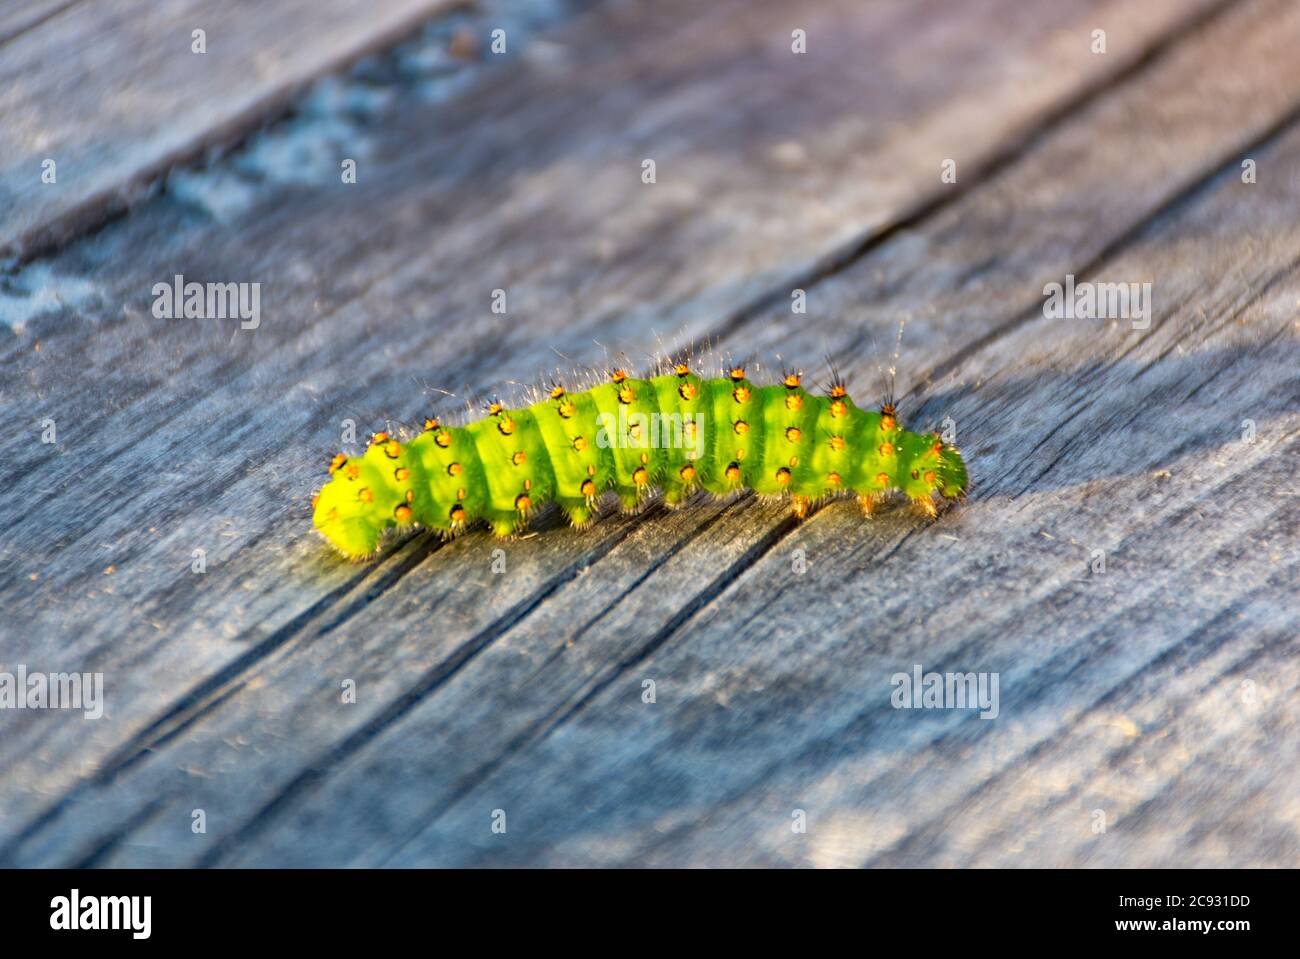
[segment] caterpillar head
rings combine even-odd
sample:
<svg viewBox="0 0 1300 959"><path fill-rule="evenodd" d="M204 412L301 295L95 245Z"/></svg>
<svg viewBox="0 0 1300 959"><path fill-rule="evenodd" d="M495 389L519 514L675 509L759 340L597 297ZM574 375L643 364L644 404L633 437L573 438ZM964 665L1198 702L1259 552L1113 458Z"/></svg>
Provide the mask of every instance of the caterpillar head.
<svg viewBox="0 0 1300 959"><path fill-rule="evenodd" d="M344 556L353 560L365 558L377 550L386 527L394 524L377 519L396 507L378 501L392 497L389 488L363 458L349 460L340 454L330 466L331 479L313 499L314 509L313 524Z"/></svg>

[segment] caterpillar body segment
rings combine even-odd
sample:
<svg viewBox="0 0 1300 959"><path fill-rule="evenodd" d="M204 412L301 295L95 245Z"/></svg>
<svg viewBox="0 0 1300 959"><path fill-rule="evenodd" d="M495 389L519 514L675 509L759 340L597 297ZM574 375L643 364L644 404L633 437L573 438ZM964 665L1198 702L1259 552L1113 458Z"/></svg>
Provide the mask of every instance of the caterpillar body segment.
<svg viewBox="0 0 1300 959"><path fill-rule="evenodd" d="M606 383L572 394L557 385L546 398L519 410L493 404L482 419L459 427L428 419L422 432L405 443L379 432L361 457L336 456L330 466L331 478L314 500L314 524L343 555L356 560L375 553L387 529L419 524L452 536L482 519L500 536L517 533L542 504L556 501L577 527L592 521L606 492L615 492L626 509L636 508L657 488L669 505L678 505L699 488L723 496L749 488L762 496L788 496L801 518L814 501L856 493L866 514L891 491L900 489L932 517L937 512L933 496L950 499L964 495L969 481L961 454L934 434L907 433L890 403L875 411L860 409L837 384L824 396L809 394L794 373L775 384L756 387L739 367L718 378L703 379L680 364L672 372L642 380L615 369Z"/></svg>

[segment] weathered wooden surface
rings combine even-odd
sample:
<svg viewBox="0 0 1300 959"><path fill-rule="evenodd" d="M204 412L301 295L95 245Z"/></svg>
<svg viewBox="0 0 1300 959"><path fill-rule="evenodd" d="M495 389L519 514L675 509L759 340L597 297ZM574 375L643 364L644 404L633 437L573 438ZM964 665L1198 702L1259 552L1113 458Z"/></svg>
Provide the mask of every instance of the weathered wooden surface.
<svg viewBox="0 0 1300 959"><path fill-rule="evenodd" d="M54 16L70 9L85 0L6 0L0 4L0 43L6 42L25 31L33 29Z"/></svg>
<svg viewBox="0 0 1300 959"><path fill-rule="evenodd" d="M230 0L218 3L207 0L97 0L75 4L42 2L0 11L0 229L0 257L29 255L95 225L139 195L171 165L200 157L204 150L227 143L256 119L283 107L304 82L399 37L450 0L374 0L361 16L353 0ZM57 180L42 182L43 161L53 158ZM203 30L204 52L195 52L195 30Z"/></svg>
<svg viewBox="0 0 1300 959"><path fill-rule="evenodd" d="M108 717L98 722L27 712L2 715L0 860L20 864L1295 864L1300 861L1294 600L1299 181L1299 15L1290 4L845 3L658 5L595 11L537 36L534 47L441 100L401 94L363 130L359 184L267 178L227 208L222 170L211 171L13 277L13 288L66 290L69 306L43 313L6 299L22 327L0 345L5 418L24 427L3 442L0 566L6 621L0 666L104 671ZM954 420L977 484L969 503L929 527L901 509L866 523L844 502L797 526L781 506L748 501L609 519L583 534L558 526L506 545L507 572L493 575L490 538L409 539L372 567L341 566L308 534L306 504L346 416L365 428L458 406L431 388L487 392L561 363L601 362L595 340L638 356L657 340L715 338L723 351L812 362L828 351L869 397L901 316L908 318L899 380L909 421ZM155 321L148 289L173 275L264 283L262 328ZM890 709L890 676L912 667L1001 673L1001 716ZM1042 284L1065 277L1154 283L1152 325L1042 318ZM45 416L60 424L57 449L34 442ZM793 287L808 289L809 316L788 314ZM496 287L511 295L505 319L487 309ZM808 29L809 53L789 53L792 28ZM640 183L641 158L656 158L659 183ZM1093 28L1107 28L1108 53L1089 52ZM1258 162L1259 183L1240 182L1243 156ZM938 181L946 157L958 160L958 184ZM193 549L207 550L207 573L189 572ZM508 813L507 835L490 832L493 809ZM206 810L208 833L190 832L193 809ZM790 831L792 810L807 811L807 834ZM1090 571L1093 549L1107 552L1107 573ZM339 702L345 679L357 682L357 703Z"/></svg>

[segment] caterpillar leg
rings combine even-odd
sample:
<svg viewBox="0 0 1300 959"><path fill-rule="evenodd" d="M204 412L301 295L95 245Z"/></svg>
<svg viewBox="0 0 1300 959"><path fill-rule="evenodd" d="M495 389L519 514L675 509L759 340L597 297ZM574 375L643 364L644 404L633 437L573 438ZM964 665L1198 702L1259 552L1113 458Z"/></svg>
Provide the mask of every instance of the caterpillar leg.
<svg viewBox="0 0 1300 959"><path fill-rule="evenodd" d="M589 503L577 504L570 503L564 506L565 512L572 526L578 529L583 529L591 525L595 517L594 504Z"/></svg>
<svg viewBox="0 0 1300 959"><path fill-rule="evenodd" d="M502 512L493 514L488 517L488 521L493 532L498 538L508 538L516 535L526 527L529 521L530 511L525 509L520 509L512 514Z"/></svg>
<svg viewBox="0 0 1300 959"><path fill-rule="evenodd" d="M883 500L883 494L878 493L859 494L858 501L861 509L864 516L870 518L873 514L876 508Z"/></svg>
<svg viewBox="0 0 1300 959"><path fill-rule="evenodd" d="M623 511L630 515L638 513L647 506L653 497L654 488L644 483L639 483L630 491L626 491L620 488L618 495Z"/></svg>
<svg viewBox="0 0 1300 959"><path fill-rule="evenodd" d="M695 493L699 488L696 469L693 465L688 464L679 471L680 480L670 479L661 484L661 491L664 504L670 508L678 508L685 504Z"/></svg>
<svg viewBox="0 0 1300 959"><path fill-rule="evenodd" d="M923 495L911 496L911 500L924 516L933 520L938 514L938 509L932 495L928 493Z"/></svg>
<svg viewBox="0 0 1300 959"><path fill-rule="evenodd" d="M796 494L792 496L792 503L793 513L796 518L800 520L805 518L810 510L811 506L811 500L806 496Z"/></svg>

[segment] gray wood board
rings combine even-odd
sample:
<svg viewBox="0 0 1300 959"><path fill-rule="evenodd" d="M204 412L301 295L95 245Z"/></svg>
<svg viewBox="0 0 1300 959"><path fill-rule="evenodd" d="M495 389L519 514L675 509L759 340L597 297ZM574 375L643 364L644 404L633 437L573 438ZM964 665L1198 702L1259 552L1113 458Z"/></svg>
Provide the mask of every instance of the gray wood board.
<svg viewBox="0 0 1300 959"><path fill-rule="evenodd" d="M1096 9L1063 24L1027 23L988 60L948 58L972 83L906 73L903 65L929 42L951 49L963 27L883 7L836 25L837 56L879 43L874 69L897 65L889 89L916 120L887 134L838 119L877 105L861 90L776 71L753 40L776 31L765 7L691 61L666 14L616 12L575 26L569 55L600 61L577 75L529 61L440 109L437 135L418 112L379 139L374 187L355 204L340 191L268 189L243 219L214 226L160 200L54 264L95 284L104 305L49 317L11 343L12 363L54 416L85 430L64 441L91 469L66 482L30 440L11 444L25 513L4 518L25 549L5 552L7 604L28 658L108 672L112 722L74 726L58 717L18 718L4 746L6 861L111 863L562 862L993 862L1016 847L1031 861L1222 861L1223 830L1253 822L1252 856L1294 863L1294 772L1287 613L1262 592L1291 569L1296 531L1275 501L1295 434L1290 260L1294 211L1291 141L1278 139L1300 94L1284 53L1299 31L1283 4L1253 4L1205 21L1189 6L1124 30L1128 51L1061 63L1042 35L1086 37ZM973 500L932 527L896 511L865 525L842 503L797 527L779 506L748 501L609 520L584 534L558 528L506 545L507 574L490 573L492 540L475 535L444 546L416 537L372 569L341 568L304 539L305 450L327 449L343 408L364 428L384 411L413 418L412 376L532 378L553 343L576 354L589 339L637 347L653 315L738 353L806 352L783 304L796 282L808 286L817 342L874 391L871 336L887 350L897 316L908 316L903 387L914 386L917 418L954 416L977 473ZM264 262L289 286L254 343L154 323L138 290L179 262L219 277ZM1107 277L1159 279L1156 321L1144 336L1037 320L1043 281L1104 268ZM1007 699L998 721L888 710L888 675L913 663L1002 671ZM588 135L650 98L643 144L677 143L691 202L660 162L652 243L633 244L646 212L599 179L621 149L634 190L643 143ZM1152 597L1271 529L1197 612ZM1204 734L1211 699L1263 668L1255 709ZM1247 407L1260 427L1256 442L1200 481L1182 468L1227 448ZM1188 380L1219 370L1232 374L1192 395L1229 422L1182 430ZM521 332L494 327L484 304L496 284L530 307ZM1265 143L1259 185L1210 178L1251 143ZM1106 429L1142 437L1136 464L1098 465ZM1053 64L1053 90L1001 87L1009 56L1028 74ZM753 130L774 104L799 102L803 132ZM1223 755L1230 730L1280 737L1287 748ZM195 587L188 555L217 528L228 540ZM624 70L633 80L579 116L555 100L590 100ZM1155 814L1184 817L1203 839L1180 847ZM1093 542L1112 553L1107 577L1082 583ZM1146 683L1159 677L1207 702L1187 709ZM704 123L724 96L738 118L724 137ZM1163 771L1149 782L1110 767L1149 756ZM770 169L734 165L766 142L775 144ZM931 128L964 131L956 150L933 150ZM162 252L122 277L121 250ZM938 159L957 155L957 186L938 185ZM1220 829L1208 817L1229 797L1242 812ZM600 60L612 27L638 39ZM493 808L511 815L506 838L487 831ZM796 805L810 812L807 836L788 829ZM429 253L427 219L441 212L443 236ZM343 678L358 681L358 704L338 703ZM208 835L188 831L193 808L208 811ZM854 161L879 171L869 183L843 173ZM1112 820L1105 837L1091 834L1093 807ZM658 703L641 704L642 679L659 682ZM804 548L809 572L791 574L792 549ZM802 209L812 196L827 207L825 223ZM764 76L763 97L736 100ZM1091 808L1078 783L1101 784Z"/></svg>
<svg viewBox="0 0 1300 959"><path fill-rule="evenodd" d="M251 124L282 109L308 80L395 40L433 12L448 5L448 0L374 0L361 7L352 0L225 0L152 0L147 4L124 0L74 4L37 3L21 11L0 12L0 257L29 257L93 227L137 198L173 164L188 161L238 138ZM205 30L206 53L194 53L192 33ZM56 181L42 181L44 160L55 160Z"/></svg>
<svg viewBox="0 0 1300 959"><path fill-rule="evenodd" d="M0 46L21 34L38 26L53 17L87 0L6 0L0 4Z"/></svg>

